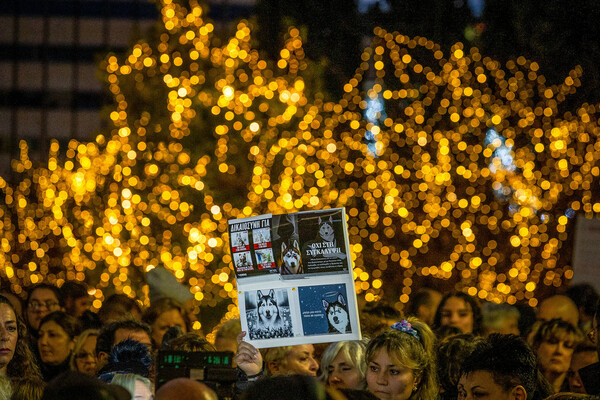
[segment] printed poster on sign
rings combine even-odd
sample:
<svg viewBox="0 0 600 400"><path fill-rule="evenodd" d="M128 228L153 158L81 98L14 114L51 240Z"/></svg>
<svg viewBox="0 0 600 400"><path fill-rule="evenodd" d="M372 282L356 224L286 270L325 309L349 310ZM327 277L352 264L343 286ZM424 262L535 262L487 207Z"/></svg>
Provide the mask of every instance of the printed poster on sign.
<svg viewBox="0 0 600 400"><path fill-rule="evenodd" d="M277 268L275 263L275 259L271 245L272 241L271 236L271 215L263 215L257 217L249 218L242 220L229 220L229 228L230 246L235 272L237 278L258 275L277 273Z"/></svg>
<svg viewBox="0 0 600 400"><path fill-rule="evenodd" d="M313 273L344 272L348 271L348 267L350 260L347 253L345 236L346 230L346 222L342 209L336 209L311 212L297 213L299 235L302 243L301 256L305 273Z"/></svg>
<svg viewBox="0 0 600 400"><path fill-rule="evenodd" d="M298 232L298 223L296 214L273 215L272 233L274 248L274 254L280 275L300 275L304 273L303 263L301 257L300 244Z"/></svg>
<svg viewBox="0 0 600 400"><path fill-rule="evenodd" d="M249 291L245 293L245 313L249 339L252 340L258 340L293 337L293 330L289 299L287 289L261 289L254 291Z"/></svg>
<svg viewBox="0 0 600 400"><path fill-rule="evenodd" d="M314 335L352 333L347 293L345 284L334 284L330 285L307 286L298 288L298 293L302 322L303 332L305 336Z"/></svg>
<svg viewBox="0 0 600 400"><path fill-rule="evenodd" d="M345 212L342 208L277 215L265 215L229 221L232 257L236 275L241 327L248 333L245 339L255 347L260 348L361 339L360 324L357 305Z"/></svg>

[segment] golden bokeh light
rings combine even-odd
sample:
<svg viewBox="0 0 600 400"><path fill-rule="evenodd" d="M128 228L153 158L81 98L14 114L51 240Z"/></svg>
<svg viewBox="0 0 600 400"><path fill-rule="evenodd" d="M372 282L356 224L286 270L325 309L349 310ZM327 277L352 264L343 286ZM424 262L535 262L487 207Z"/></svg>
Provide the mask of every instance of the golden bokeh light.
<svg viewBox="0 0 600 400"><path fill-rule="evenodd" d="M106 86L115 101L108 118L112 126L89 143L72 142L63 150L53 141L47 165L35 166L28 157L27 145L22 142L20 159L12 164L20 180L12 185L0 179L5 202L0 208L0 278L8 280L16 294L41 280L59 284L70 279L85 280L95 289L93 307L98 308L106 295L116 291L148 303L148 291L143 272L161 264L188 286L201 307L221 307L227 319L236 315L236 288L228 248L227 219L254 215L346 206L357 293L367 301L388 300L399 309L419 286L439 279L446 288L461 290L485 300L536 304L544 288L564 286L574 274L564 254L574 222L569 212L590 218L600 214L600 142L597 105L584 104L574 110L563 109L564 101L580 84L581 69L575 68L560 85L548 86L536 63L521 57L504 66L459 43L447 51L430 41L375 29L373 44L364 50L356 75L343 86L344 96L337 101L324 101L311 62L305 58L300 31L290 27L278 60L264 60L252 45L250 24L242 20L231 39L217 40L200 4L163 0L156 39L136 43L126 55L108 55L103 62ZM379 100L384 107L373 112L370 107Z"/></svg>

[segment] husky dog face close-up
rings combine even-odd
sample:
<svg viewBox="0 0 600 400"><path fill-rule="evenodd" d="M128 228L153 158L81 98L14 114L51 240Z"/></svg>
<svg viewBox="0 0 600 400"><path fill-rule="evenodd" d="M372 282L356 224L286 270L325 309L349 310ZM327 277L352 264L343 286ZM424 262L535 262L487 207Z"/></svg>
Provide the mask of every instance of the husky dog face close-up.
<svg viewBox="0 0 600 400"><path fill-rule="evenodd" d="M257 309L259 321L259 326L262 328L275 328L281 325L282 320L280 315L279 308L278 304L275 298L274 290L272 288L267 295L263 295L263 293L258 289L257 294L258 298Z"/></svg>
<svg viewBox="0 0 600 400"><path fill-rule="evenodd" d="M321 220L321 218L319 218L319 236L325 241L329 242L333 242L335 237L335 234L333 226L333 221L331 216L330 215L329 220Z"/></svg>
<svg viewBox="0 0 600 400"><path fill-rule="evenodd" d="M345 299L342 294L338 294L336 301L331 303L324 299L323 300L323 306L325 310L329 327L329 333L347 333L351 331L349 317Z"/></svg>

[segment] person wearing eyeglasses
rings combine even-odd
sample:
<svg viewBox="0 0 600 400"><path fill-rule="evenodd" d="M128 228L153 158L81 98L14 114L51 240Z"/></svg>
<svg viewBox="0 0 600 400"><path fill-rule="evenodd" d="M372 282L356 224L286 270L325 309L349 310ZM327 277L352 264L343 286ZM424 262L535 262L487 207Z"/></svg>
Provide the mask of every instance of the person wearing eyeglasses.
<svg viewBox="0 0 600 400"><path fill-rule="evenodd" d="M77 337L71 357L70 364L71 370L82 372L88 375L95 376L97 371L96 345L99 333L99 330L93 329L89 329L84 331Z"/></svg>
<svg viewBox="0 0 600 400"><path fill-rule="evenodd" d="M26 303L25 317L29 330L31 336L35 339L37 339L37 332L39 328L41 320L47 315L55 311L64 310L62 295L57 287L49 284L42 283L34 286L30 289Z"/></svg>

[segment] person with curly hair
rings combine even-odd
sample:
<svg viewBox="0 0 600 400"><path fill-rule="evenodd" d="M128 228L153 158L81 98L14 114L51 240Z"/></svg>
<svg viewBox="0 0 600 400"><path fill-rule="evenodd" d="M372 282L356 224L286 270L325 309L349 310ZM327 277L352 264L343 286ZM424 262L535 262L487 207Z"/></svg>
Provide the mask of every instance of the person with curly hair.
<svg viewBox="0 0 600 400"><path fill-rule="evenodd" d="M438 392L433 350L435 338L430 328L423 322L415 318L410 318L394 324L387 330L371 340L366 350L366 357L367 369L366 374L367 390L381 400L433 400L437 398Z"/></svg>
<svg viewBox="0 0 600 400"><path fill-rule="evenodd" d="M14 307L6 297L0 295L0 375L4 375L12 379L20 378L24 376L41 377L40 371L35 361L34 356L29 347L27 329L25 323L17 313Z"/></svg>

